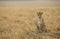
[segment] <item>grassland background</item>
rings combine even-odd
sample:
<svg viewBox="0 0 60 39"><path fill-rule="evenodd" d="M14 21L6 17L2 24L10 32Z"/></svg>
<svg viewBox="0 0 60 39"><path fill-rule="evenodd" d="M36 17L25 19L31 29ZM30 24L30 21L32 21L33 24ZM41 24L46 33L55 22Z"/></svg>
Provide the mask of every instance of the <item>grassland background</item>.
<svg viewBox="0 0 60 39"><path fill-rule="evenodd" d="M23 7L0 7L0 39L60 39L60 38L56 38L49 36L42 36L41 38L41 34L38 33L37 26L37 14L35 13L39 12L43 12L43 18L46 25L47 29L53 32L60 32L60 8L58 7L45 7L47 8L39 7L27 7L29 8L25 7L27 8Z"/></svg>

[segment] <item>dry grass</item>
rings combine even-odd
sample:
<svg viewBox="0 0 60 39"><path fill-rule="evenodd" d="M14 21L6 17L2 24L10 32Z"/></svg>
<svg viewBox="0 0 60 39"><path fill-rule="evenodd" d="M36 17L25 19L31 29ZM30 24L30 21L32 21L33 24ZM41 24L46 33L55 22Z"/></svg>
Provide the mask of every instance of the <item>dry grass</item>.
<svg viewBox="0 0 60 39"><path fill-rule="evenodd" d="M60 34L60 8L23 8L13 7L15 8L9 7L10 8L6 7L8 8L4 7L0 7L0 39L60 39L60 38L57 38L49 36L45 36L39 33L38 34L37 26L36 28L37 24L36 26L37 18L36 12L40 11L39 12L41 11L42 12L44 13L43 16L45 23L47 27L47 29L48 29L52 32L59 32Z"/></svg>

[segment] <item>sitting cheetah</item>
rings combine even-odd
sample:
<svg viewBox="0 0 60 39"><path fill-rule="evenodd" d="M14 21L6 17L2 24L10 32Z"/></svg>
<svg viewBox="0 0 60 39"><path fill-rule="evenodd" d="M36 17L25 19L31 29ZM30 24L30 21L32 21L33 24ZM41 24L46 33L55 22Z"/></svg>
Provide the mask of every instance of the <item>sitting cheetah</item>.
<svg viewBox="0 0 60 39"><path fill-rule="evenodd" d="M47 32L46 26L42 17L43 13L44 12L37 12L38 19L37 23L37 27L40 33L41 32Z"/></svg>

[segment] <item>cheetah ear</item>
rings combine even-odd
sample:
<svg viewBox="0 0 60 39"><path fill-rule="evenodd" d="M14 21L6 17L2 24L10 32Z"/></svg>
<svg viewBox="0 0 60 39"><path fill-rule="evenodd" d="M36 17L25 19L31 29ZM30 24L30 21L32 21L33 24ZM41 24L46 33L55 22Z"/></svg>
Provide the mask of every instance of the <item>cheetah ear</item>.
<svg viewBox="0 0 60 39"><path fill-rule="evenodd" d="M42 13L44 12L39 12L40 15L44 14Z"/></svg>
<svg viewBox="0 0 60 39"><path fill-rule="evenodd" d="M38 16L43 14L43 12L37 12L37 14Z"/></svg>
<svg viewBox="0 0 60 39"><path fill-rule="evenodd" d="M39 16L39 12L37 12L38 17Z"/></svg>

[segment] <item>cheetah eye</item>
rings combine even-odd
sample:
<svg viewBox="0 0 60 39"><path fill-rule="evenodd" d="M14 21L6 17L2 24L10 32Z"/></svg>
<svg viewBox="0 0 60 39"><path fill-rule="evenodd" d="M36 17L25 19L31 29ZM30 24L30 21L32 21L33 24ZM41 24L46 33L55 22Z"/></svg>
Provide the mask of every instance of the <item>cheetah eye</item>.
<svg viewBox="0 0 60 39"><path fill-rule="evenodd" d="M38 15L39 17L39 14Z"/></svg>

